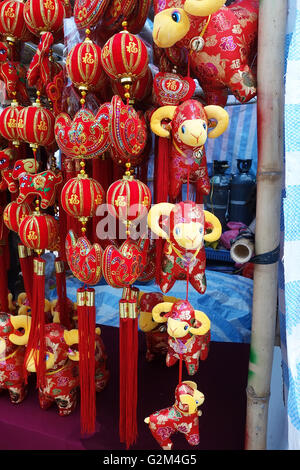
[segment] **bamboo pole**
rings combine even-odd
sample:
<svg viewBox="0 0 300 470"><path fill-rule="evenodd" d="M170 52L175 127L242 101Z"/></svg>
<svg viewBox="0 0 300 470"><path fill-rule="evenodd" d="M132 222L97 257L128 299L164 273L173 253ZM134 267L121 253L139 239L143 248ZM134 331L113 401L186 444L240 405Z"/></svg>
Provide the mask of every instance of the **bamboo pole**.
<svg viewBox="0 0 300 470"><path fill-rule="evenodd" d="M287 0L260 0L259 5L257 90L257 115L258 151L255 250L256 255L268 253L278 247L280 239L280 209L283 166L283 123L284 101L284 51L287 8ZM247 405L245 450L266 450L268 412L275 334L277 303L278 262L271 264L256 264L254 271L251 340L247 393Z"/></svg>

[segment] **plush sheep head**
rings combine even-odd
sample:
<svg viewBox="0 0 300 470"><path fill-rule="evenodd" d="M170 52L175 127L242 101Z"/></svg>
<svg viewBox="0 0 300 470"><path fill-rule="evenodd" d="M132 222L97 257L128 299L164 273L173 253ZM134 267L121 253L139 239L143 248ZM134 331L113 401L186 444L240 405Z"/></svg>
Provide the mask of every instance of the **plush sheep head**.
<svg viewBox="0 0 300 470"><path fill-rule="evenodd" d="M166 203L160 203L153 206L150 210L148 216L148 225L155 234L167 240L181 249L188 250L196 250L202 247L204 241L211 242L218 240L221 237L222 229L220 222L214 215L207 211L203 210L201 206L193 202L188 201L176 204ZM170 236L168 236L167 232L160 227L159 222L161 216L168 216ZM205 233L208 228L212 229L211 233Z"/></svg>
<svg viewBox="0 0 300 470"><path fill-rule="evenodd" d="M184 411L190 414L195 413L198 407L203 404L205 398L203 393L198 390L196 382L190 381L183 381L176 387L175 394L175 402L178 407Z"/></svg>
<svg viewBox="0 0 300 470"><path fill-rule="evenodd" d="M13 179L18 179L18 178L21 174L26 173L34 174L38 171L39 165L34 159L30 158L22 160L18 160L16 161L13 169L12 174Z"/></svg>
<svg viewBox="0 0 300 470"><path fill-rule="evenodd" d="M151 129L157 136L170 138L172 132L172 137L178 145L183 144L189 147L196 148L201 147L205 144L207 137L211 138L215 138L221 135L227 128L229 121L229 115L221 106L211 105L204 106L197 100L191 99L185 101L177 106L166 105L159 108L152 114L150 123ZM211 119L218 122L209 133L208 129L211 124ZM172 122L166 128L162 123L165 120L169 120ZM169 127L173 128L170 133Z"/></svg>
<svg viewBox="0 0 300 470"><path fill-rule="evenodd" d="M225 4L225 0L187 0L183 2L178 2L179 8L168 8L156 14L154 18L153 31L153 40L158 47L165 48L172 47L177 42L184 38L190 28L190 19L189 15L204 17L208 16L216 12Z"/></svg>
<svg viewBox="0 0 300 470"><path fill-rule="evenodd" d="M152 311L155 306L156 305L166 300L170 302L175 302L177 299L173 297L166 297L161 293L157 292L152 292L148 293L143 293L140 298L139 305L140 312L139 313L139 327L145 334L153 330L159 326L162 327L162 325L153 320Z"/></svg>
<svg viewBox="0 0 300 470"><path fill-rule="evenodd" d="M184 300L181 300L174 303L168 302L163 302L155 306L152 311L152 315L155 322L160 323L167 322L169 336L176 338L183 338L187 335L205 335L210 329L210 320L203 312L193 309L189 302ZM199 324L200 322L200 326L192 326ZM160 314L164 311L164 315Z"/></svg>

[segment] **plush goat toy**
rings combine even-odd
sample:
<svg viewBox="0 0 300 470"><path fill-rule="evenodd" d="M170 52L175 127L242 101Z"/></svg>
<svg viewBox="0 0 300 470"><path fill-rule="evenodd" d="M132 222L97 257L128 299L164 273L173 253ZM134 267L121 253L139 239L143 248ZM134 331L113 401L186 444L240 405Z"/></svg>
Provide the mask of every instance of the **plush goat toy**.
<svg viewBox="0 0 300 470"><path fill-rule="evenodd" d="M150 210L148 216L148 224L152 231L158 236L165 239L162 256L158 261L160 272L157 277L160 288L163 293L167 293L172 287L176 280L181 280L188 279L191 284L200 294L204 294L206 287L206 279L205 275L206 261L204 241L211 242L218 240L222 232L222 228L218 219L211 213L202 209L202 206L191 201L176 204L166 203L155 204ZM166 217L164 226L169 224L169 234L159 225L161 215ZM213 230L208 234L208 229Z"/></svg>
<svg viewBox="0 0 300 470"><path fill-rule="evenodd" d="M194 309L187 300L180 300L176 302L163 302L156 305L152 311L152 315L155 322L159 323L163 323L167 322L167 331L169 336L168 341L168 350L166 358L166 364L168 367L172 366L182 357L187 369L189 375L193 375L198 371L199 363L199 359L203 360L207 357L210 338L210 319L202 312Z"/></svg>
<svg viewBox="0 0 300 470"><path fill-rule="evenodd" d="M219 106L210 105L205 107L198 101L193 99L185 101L177 106L163 106L159 108L152 114L150 123L152 131L158 136L170 139L169 168L169 184L168 193L170 201L174 202L179 195L183 183L189 182L195 184L197 193L204 195L209 194L210 188L210 181L208 176L205 149L204 145L208 137L215 138L221 135L227 129L229 118L227 111ZM210 120L216 120L217 124L208 134L208 128L210 124ZM167 119L171 121L166 128L162 122Z"/></svg>
<svg viewBox="0 0 300 470"><path fill-rule="evenodd" d="M258 14L258 0L239 0L226 8L224 0L169 0L154 0L154 12L153 39L155 44L159 47L169 51L175 48L185 50L189 53L190 66L193 77L197 78L204 93L205 103L210 104L227 105L228 88L240 102L247 102L256 95L256 77L253 65L256 52Z"/></svg>
<svg viewBox="0 0 300 470"><path fill-rule="evenodd" d="M204 401L204 394L197 389L197 383L190 381L184 381L177 385L175 392L175 402L172 406L163 409L152 414L143 421L148 425L153 436L160 446L165 450L172 450L173 444L170 438L174 433L179 432L183 434L189 444L194 446L199 444L199 417L203 413L197 409Z"/></svg>

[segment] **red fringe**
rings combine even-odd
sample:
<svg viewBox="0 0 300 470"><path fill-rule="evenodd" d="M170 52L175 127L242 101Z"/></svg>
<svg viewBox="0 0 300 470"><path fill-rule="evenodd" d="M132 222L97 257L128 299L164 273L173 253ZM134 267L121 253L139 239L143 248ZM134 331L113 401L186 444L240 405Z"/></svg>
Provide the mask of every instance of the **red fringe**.
<svg viewBox="0 0 300 470"><path fill-rule="evenodd" d="M1 246L0 249L0 277L1 281L0 286L0 308L2 312L8 312L8 291L7 270L7 260L5 254L5 246Z"/></svg>
<svg viewBox="0 0 300 470"><path fill-rule="evenodd" d="M137 411L138 357L138 322L137 318L120 318L119 340L120 354L120 408L119 429L120 441L125 443L127 449L136 442L137 434ZM121 299L120 304L124 304L127 309L130 304L136 304L136 300L130 299Z"/></svg>
<svg viewBox="0 0 300 470"><path fill-rule="evenodd" d="M84 435L89 435L95 433L96 407L95 367L95 332L96 312L95 305L80 305L80 302L77 307L78 319L79 341L79 369L80 379L81 401L81 433ZM77 291L86 294L94 295L94 289L90 288L86 289L82 288Z"/></svg>
<svg viewBox="0 0 300 470"><path fill-rule="evenodd" d="M23 277L24 286L28 301L30 306L32 305L33 293L33 256L28 254L28 251L26 247L20 244L19 245L19 249L23 249L21 250L27 252L27 254L24 258L24 256L19 256L20 265Z"/></svg>
<svg viewBox="0 0 300 470"><path fill-rule="evenodd" d="M45 262L41 257L34 259L33 290L33 295L31 307L31 326L24 361L24 372L26 383L27 381L27 375L26 364L30 356L33 351L37 351L40 353L34 355L34 359L37 377L37 387L43 387L45 382L45 374L46 370L45 363L45 355L46 351L45 338L45 315L44 311L45 301Z"/></svg>
<svg viewBox="0 0 300 470"><path fill-rule="evenodd" d="M64 326L69 330L72 328L71 319L69 314L67 294L66 283L65 267L64 262L61 258L58 257L55 262L56 272L57 301L57 309L59 313L59 317L60 323Z"/></svg>

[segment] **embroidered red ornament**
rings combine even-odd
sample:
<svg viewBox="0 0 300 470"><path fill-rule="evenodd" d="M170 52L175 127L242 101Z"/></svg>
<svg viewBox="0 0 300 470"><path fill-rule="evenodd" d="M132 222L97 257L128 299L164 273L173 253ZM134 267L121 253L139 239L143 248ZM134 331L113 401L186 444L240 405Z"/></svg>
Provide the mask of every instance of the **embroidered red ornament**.
<svg viewBox="0 0 300 470"><path fill-rule="evenodd" d="M24 9L25 5L22 1L16 0L10 0L8 1L1 2L0 7L0 33L6 41L10 43L14 43L18 41L23 41L25 42L29 40L31 36L31 34L28 29L24 17Z"/></svg>
<svg viewBox="0 0 300 470"><path fill-rule="evenodd" d="M10 106L6 107L0 114L0 133L4 138L13 143L17 148L20 144L20 138L18 132L18 126L17 128L18 118L19 114L23 107L19 105L17 101L13 100Z"/></svg>
<svg viewBox="0 0 300 470"><path fill-rule="evenodd" d="M97 23L103 13L109 4L109 0L75 0L73 13L76 25L78 29L89 28Z"/></svg>
<svg viewBox="0 0 300 470"><path fill-rule="evenodd" d="M130 163L130 166L135 166L140 163L142 154L147 142L147 129L146 122L143 116L135 110L132 106L124 104L120 96L116 95L112 98L109 110L109 123L110 139L112 147L111 156L118 165L123 164Z"/></svg>
<svg viewBox="0 0 300 470"><path fill-rule="evenodd" d="M177 74L173 73L163 72L159 72L154 76L153 85L153 89L157 103L161 106L168 105L176 105L183 101L190 99L193 95L195 91L196 85L193 79L189 77L183 77Z"/></svg>
<svg viewBox="0 0 300 470"><path fill-rule="evenodd" d="M70 268L76 278L88 285L94 285L98 283L102 276L102 249L99 244L96 243L92 245L86 237L84 236L77 238L74 231L70 230L67 235L65 243L67 261Z"/></svg>
<svg viewBox="0 0 300 470"><path fill-rule="evenodd" d="M24 217L30 215L33 211L28 203L19 204L15 201L11 201L5 208L3 214L3 220L8 229L18 233L20 224Z"/></svg>
<svg viewBox="0 0 300 470"><path fill-rule="evenodd" d="M65 3L60 0L27 0L24 6L24 17L27 27L33 34L38 36L42 33L47 32L55 33L59 31L63 28L63 21L66 14L66 10Z"/></svg>
<svg viewBox="0 0 300 470"><path fill-rule="evenodd" d="M112 36L105 44L102 50L101 56L101 60L104 70L110 78L117 80L128 89L126 93L130 95L130 87L133 82L146 74L148 67L148 54L146 46L141 39L124 29L124 30ZM125 21L123 25L125 29L127 25Z"/></svg>
<svg viewBox="0 0 300 470"><path fill-rule="evenodd" d="M37 149L39 146L50 147L55 141L54 129L55 117L51 111L41 105L39 98L36 101L32 106L24 107L18 112L17 119L17 130L19 139L30 144L33 149Z"/></svg>
<svg viewBox="0 0 300 470"><path fill-rule="evenodd" d="M66 72L73 85L81 91L83 99L87 91L98 91L102 89L106 82L107 78L101 65L101 48L89 38L90 31L86 29L86 37L84 41L75 45L68 54L66 61Z"/></svg>
<svg viewBox="0 0 300 470"><path fill-rule="evenodd" d="M53 216L36 211L29 215L24 217L20 224L19 229L19 235L22 242L25 246L34 250L39 251L47 249L51 250L51 248L57 240L59 236L59 225L57 220Z"/></svg>
<svg viewBox="0 0 300 470"><path fill-rule="evenodd" d="M67 113L62 113L57 116L55 123L55 136L57 144L63 153L69 157L83 159L97 157L105 152L108 148L110 144L109 127L109 113L110 103L103 103L95 116L91 110L83 108L78 111L72 121Z"/></svg>
<svg viewBox="0 0 300 470"><path fill-rule="evenodd" d="M112 183L108 189L106 196L107 203L109 212L115 217L121 219L126 224L128 229L131 223L140 219L146 215L151 205L151 192L147 185L136 179L131 175L124 175L123 178Z"/></svg>

